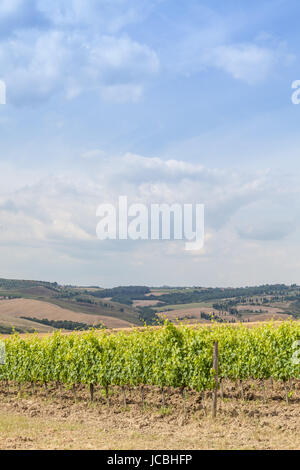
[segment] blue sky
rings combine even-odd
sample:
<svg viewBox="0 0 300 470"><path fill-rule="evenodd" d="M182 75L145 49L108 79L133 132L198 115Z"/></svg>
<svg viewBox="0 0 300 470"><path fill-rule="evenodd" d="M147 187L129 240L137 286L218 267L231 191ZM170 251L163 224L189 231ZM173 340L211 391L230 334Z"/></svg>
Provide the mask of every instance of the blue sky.
<svg viewBox="0 0 300 470"><path fill-rule="evenodd" d="M300 78L299 43L299 2L290 0L257 1L137 0L2 0L0 6L0 77L7 85L7 105L0 105L0 253L2 277L31 278L70 283L109 285L127 284L214 285L245 285L276 282L300 282L299 239L300 107L291 103L292 82ZM198 202L206 204L206 238L204 251L187 255L180 242L103 243L96 239L96 208L99 203L115 200L120 193L127 194L133 202Z"/></svg>

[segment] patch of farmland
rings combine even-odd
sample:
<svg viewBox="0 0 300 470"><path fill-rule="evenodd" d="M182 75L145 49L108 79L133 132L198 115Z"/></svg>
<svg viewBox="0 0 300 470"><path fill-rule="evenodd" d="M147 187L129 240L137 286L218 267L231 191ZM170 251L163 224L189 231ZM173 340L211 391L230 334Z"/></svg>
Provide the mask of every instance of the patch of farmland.
<svg viewBox="0 0 300 470"><path fill-rule="evenodd" d="M91 304L83 302L75 302L71 300L65 299L52 299L47 301L64 309L65 309L82 314L119 318L131 324L141 325L142 323L139 319L137 312L134 308L115 302L109 302L109 306L102 302L103 299L96 300L97 304Z"/></svg>
<svg viewBox="0 0 300 470"><path fill-rule="evenodd" d="M10 300L2 300L0 303L0 323L2 323L2 319L9 318L12 325L17 319L24 317L28 317L32 318L54 320L56 321L61 320L65 320L84 323L94 325L101 323L108 328L123 328L130 327L131 323L123 319L102 315L89 314L78 312L74 312L70 310L64 309L54 304L37 300L25 299L14 299ZM42 328L38 328L39 332Z"/></svg>
<svg viewBox="0 0 300 470"><path fill-rule="evenodd" d="M219 317L219 313L214 311L212 308L208 307L199 307L197 308L187 308L168 311L160 311L160 312L156 314L161 317L166 318L172 321L178 320L189 319L189 320L207 322L207 320L203 319L201 319L201 313L211 314L216 313Z"/></svg>
<svg viewBox="0 0 300 470"><path fill-rule="evenodd" d="M43 286L33 286L35 287L31 287L18 289L18 292L23 295L46 297L51 297L57 295L57 292L53 290L47 288Z"/></svg>
<svg viewBox="0 0 300 470"><path fill-rule="evenodd" d="M136 307L140 307L155 306L161 302L158 300L134 300L133 302L133 306Z"/></svg>
<svg viewBox="0 0 300 470"><path fill-rule="evenodd" d="M204 313L206 308L210 308L209 309L211 313L213 311L212 304L211 302L201 302L199 303L181 304L167 305L163 307L154 308L156 312L162 312L166 310L166 309L171 310L180 310L193 309L201 309Z"/></svg>
<svg viewBox="0 0 300 470"><path fill-rule="evenodd" d="M145 294L146 298L148 296L161 296L167 294L183 293L192 292L196 289L192 288L182 288L174 289L176 288L170 289L172 288L168 289L167 288L165 289L152 289L150 292L150 293Z"/></svg>
<svg viewBox="0 0 300 470"><path fill-rule="evenodd" d="M243 311L248 312L254 312L258 314L259 310L261 310L263 314L279 314L283 313L283 309L277 306L271 307L263 305L254 305L248 304L250 305L240 305L236 307L239 312L243 313Z"/></svg>
<svg viewBox="0 0 300 470"><path fill-rule="evenodd" d="M146 293L145 296L145 297L154 296L158 297L169 293L169 291L151 291L150 293Z"/></svg>
<svg viewBox="0 0 300 470"><path fill-rule="evenodd" d="M273 313L269 313L265 314L257 314L246 316L245 315L245 319L250 319L248 320L256 322L259 321L269 321L274 319L275 320L284 320L286 321L293 318L293 317L287 314Z"/></svg>
<svg viewBox="0 0 300 470"><path fill-rule="evenodd" d="M12 317L12 316L7 314L4 314L0 315L0 327L3 326L7 328L14 328L17 330L27 331L31 331L35 330L42 333L51 332L56 331L53 327L45 325L21 318L16 317Z"/></svg>

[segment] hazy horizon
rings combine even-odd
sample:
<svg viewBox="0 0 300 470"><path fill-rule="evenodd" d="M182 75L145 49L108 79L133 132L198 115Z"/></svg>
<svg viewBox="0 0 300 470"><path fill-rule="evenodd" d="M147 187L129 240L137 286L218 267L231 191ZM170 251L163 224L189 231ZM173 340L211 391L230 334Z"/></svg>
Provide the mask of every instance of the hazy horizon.
<svg viewBox="0 0 300 470"><path fill-rule="evenodd" d="M38 282L45 283L56 283L61 286L68 286L84 288L101 288L108 289L118 287L139 286L143 286L140 284L135 284L113 285L103 285L83 284L61 283L54 280L44 279L26 279L14 278L10 279L4 278L0 278L0 280L2 279L14 281ZM193 288L197 289L202 288L206 289L209 288L214 288L227 289L234 288L232 289L241 288L258 287L262 285L222 285L224 286L218 285L170 285L164 284L166 285L146 285L144 286L153 289L177 289L184 288L188 289ZM297 283L287 284L282 283L282 285L285 285L289 287L293 286L297 286ZM277 285L268 283L264 285Z"/></svg>

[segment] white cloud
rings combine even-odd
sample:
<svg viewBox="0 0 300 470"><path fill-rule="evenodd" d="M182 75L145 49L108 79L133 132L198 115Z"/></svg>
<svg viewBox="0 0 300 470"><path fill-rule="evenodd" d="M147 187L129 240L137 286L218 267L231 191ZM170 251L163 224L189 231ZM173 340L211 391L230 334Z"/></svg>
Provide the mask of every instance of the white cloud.
<svg viewBox="0 0 300 470"><path fill-rule="evenodd" d="M37 35L33 33L18 35L14 38L0 43L0 66L7 85L9 98L17 102L41 100L47 98L60 88L63 76L64 68L70 61L70 52L65 44L63 32L47 32L42 34Z"/></svg>
<svg viewBox="0 0 300 470"><path fill-rule="evenodd" d="M184 17L181 25L176 25L176 32L179 37L174 48L174 41L166 46L163 52L165 62L170 70L188 76L199 73L205 73L210 69L222 70L236 80L240 80L252 85L256 84L268 78L278 67L291 65L296 59L294 55L289 52L286 43L273 35L261 30L246 39L241 39L241 31L245 30L245 37L249 26L249 19L238 12L230 12L230 15L218 14L217 10L200 6L195 12L195 19L189 16L187 22Z"/></svg>
<svg viewBox="0 0 300 470"><path fill-rule="evenodd" d="M206 58L208 62L230 74L233 78L244 81L250 84L254 84L267 78L276 65L281 61L282 57L278 50L249 43L250 44L241 44L225 45L217 47L210 52L209 51L210 58Z"/></svg>
<svg viewBox="0 0 300 470"><path fill-rule="evenodd" d="M156 74L159 69L159 61L156 53L147 46L134 41L125 36L117 38L112 36L102 36L91 43L87 44L87 64L86 69L88 77L90 77L94 83L99 83L101 93L105 98L120 101L125 101L129 100L136 101L140 98L143 92L143 85L146 80Z"/></svg>
<svg viewBox="0 0 300 470"><path fill-rule="evenodd" d="M127 25L131 23L139 21L149 9L149 1L141 0L138 3L134 0L76 0L35 0L37 9L45 15L54 26L78 26L83 27L96 25L98 30L107 33L117 33Z"/></svg>
<svg viewBox="0 0 300 470"><path fill-rule="evenodd" d="M47 272L49 252L57 261L57 271L52 270L53 277L59 280L74 281L74 266L80 266L80 273L76 273L83 283L94 282L100 277L104 279L106 285L135 282L152 284L245 284L289 280L294 281L300 267L292 253L297 251L300 226L299 189L294 185L292 176L285 175L284 179L270 171L244 174L227 170L205 168L188 162L143 157L138 155L128 154L108 159L90 158L90 164L81 168L80 173L75 170L58 176L35 179L22 188L20 170L16 169L8 176L19 180L19 188L0 197L0 238L1 246L15 252L14 267L21 269L18 275L28 275L28 259L25 268L21 263L24 250L29 254L34 247L39 253L39 268ZM128 195L129 203L142 202L146 204L157 203L206 203L206 238L204 251L188 253L184 251L184 242L151 242L115 241L100 242L96 237L96 208L100 203L117 202L118 195ZM3 273L10 272L11 260L0 249ZM126 264L126 275L119 271L120 262ZM30 277L42 277L33 270ZM32 270L37 269L36 263L29 263Z"/></svg>
<svg viewBox="0 0 300 470"><path fill-rule="evenodd" d="M103 34L115 34L119 32L127 25L140 21L154 7L145 0L139 0L138 4L135 0L39 0L1 0L0 7L0 21L3 27L2 34L13 35L16 28L30 28L34 25L35 28L78 28L83 29L87 27L96 29Z"/></svg>
<svg viewBox="0 0 300 470"><path fill-rule="evenodd" d="M158 158L148 158L131 154L103 160L93 157L98 155L98 149L85 153L91 164L79 175L73 174L44 178L0 198L0 209L4 223L8 216L11 225L14 219L19 224L21 215L44 226L43 234L46 240L56 234L58 239L62 233L67 234L70 228L70 239L76 232L80 240L95 236L95 208L102 202L116 202L119 195L126 194L131 202L143 202L148 204L156 202L202 203L206 205L207 228L215 233L227 226L234 232L244 238L253 239L256 229L258 239L266 239L262 226L267 229L269 239L278 239L278 227L282 221L285 235L295 230L298 211L297 203L291 204L291 197L295 202L298 196L293 187L289 188L292 180L286 177L284 188L281 179L271 172L258 172L245 175L227 170L211 169L181 161L171 160L164 161ZM19 238L23 230L17 229L16 234Z"/></svg>
<svg viewBox="0 0 300 470"><path fill-rule="evenodd" d="M3 78L7 84L8 100L18 103L33 103L37 101L45 100L57 93L62 93L70 99L85 91L95 91L108 99L127 101L136 101L143 93L144 84L158 72L159 62L155 53L145 45L140 44L127 37L118 37L100 36L94 37L92 41L80 33L70 33L54 30L42 32L24 32L16 34L14 38L9 38L4 41L0 42L0 67L3 72Z"/></svg>
<svg viewBox="0 0 300 470"><path fill-rule="evenodd" d="M207 46L198 45L198 53L190 67L194 71L202 71L208 68L216 68L221 70L232 76L234 79L243 81L251 85L256 84L265 80L275 71L277 66L287 66L292 64L295 60L295 56L287 52L284 44L273 41L265 41L241 43L224 41L218 44ZM189 67L187 63L187 71Z"/></svg>
<svg viewBox="0 0 300 470"><path fill-rule="evenodd" d="M231 222L237 227L237 232L241 238L251 240L274 241L283 239L287 237L297 229L298 224L297 220L299 213L299 207L295 204L296 200L290 198L289 204L285 197L278 197L274 196L273 201L261 199L256 202L251 202L246 208L242 207L235 215Z"/></svg>
<svg viewBox="0 0 300 470"><path fill-rule="evenodd" d="M2 2L0 6L0 27L3 23L3 30L0 34L0 64L1 76L7 83L8 102L20 104L32 104L36 102L46 100L59 93L71 100L85 92L91 91L108 100L119 101L137 101L143 94L145 85L159 71L159 60L155 51L145 44L136 41L121 31L126 22L137 20L133 6L121 0L110 2L104 2L74 0L65 2L52 0L40 2L35 0ZM114 22L114 26L106 26Z"/></svg>

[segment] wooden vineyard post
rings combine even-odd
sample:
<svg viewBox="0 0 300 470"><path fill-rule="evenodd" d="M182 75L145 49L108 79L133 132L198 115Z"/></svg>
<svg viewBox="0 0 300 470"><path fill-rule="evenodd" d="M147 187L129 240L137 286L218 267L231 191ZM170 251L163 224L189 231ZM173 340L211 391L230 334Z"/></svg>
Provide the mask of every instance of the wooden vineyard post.
<svg viewBox="0 0 300 470"><path fill-rule="evenodd" d="M94 384L92 383L90 383L90 401L93 402L94 400Z"/></svg>
<svg viewBox="0 0 300 470"><path fill-rule="evenodd" d="M59 382L59 388L60 394L60 398L62 398L62 384L63 383Z"/></svg>
<svg viewBox="0 0 300 470"><path fill-rule="evenodd" d="M76 384L73 384L72 391L73 389L73 394L75 402L76 402L77 397L76 390Z"/></svg>
<svg viewBox="0 0 300 470"><path fill-rule="evenodd" d="M289 400L288 389L286 379L284 379L284 382L285 396L287 406L289 404Z"/></svg>
<svg viewBox="0 0 300 470"><path fill-rule="evenodd" d="M162 408L165 408L165 396L164 387L161 388L162 398Z"/></svg>
<svg viewBox="0 0 300 470"><path fill-rule="evenodd" d="M121 387L122 390L123 400L124 407L126 410L127 406L126 395L125 388L124 386Z"/></svg>
<svg viewBox="0 0 300 470"><path fill-rule="evenodd" d="M217 413L217 406L218 386L218 342L214 342L213 357L213 368L215 372L215 386L213 391L212 406L212 417L215 418Z"/></svg>
<svg viewBox="0 0 300 470"><path fill-rule="evenodd" d="M142 408L144 408L145 400L144 386L142 384L141 389L141 398Z"/></svg>
<svg viewBox="0 0 300 470"><path fill-rule="evenodd" d="M109 390L109 386L108 383L105 387L106 397L108 408L110 405Z"/></svg>

